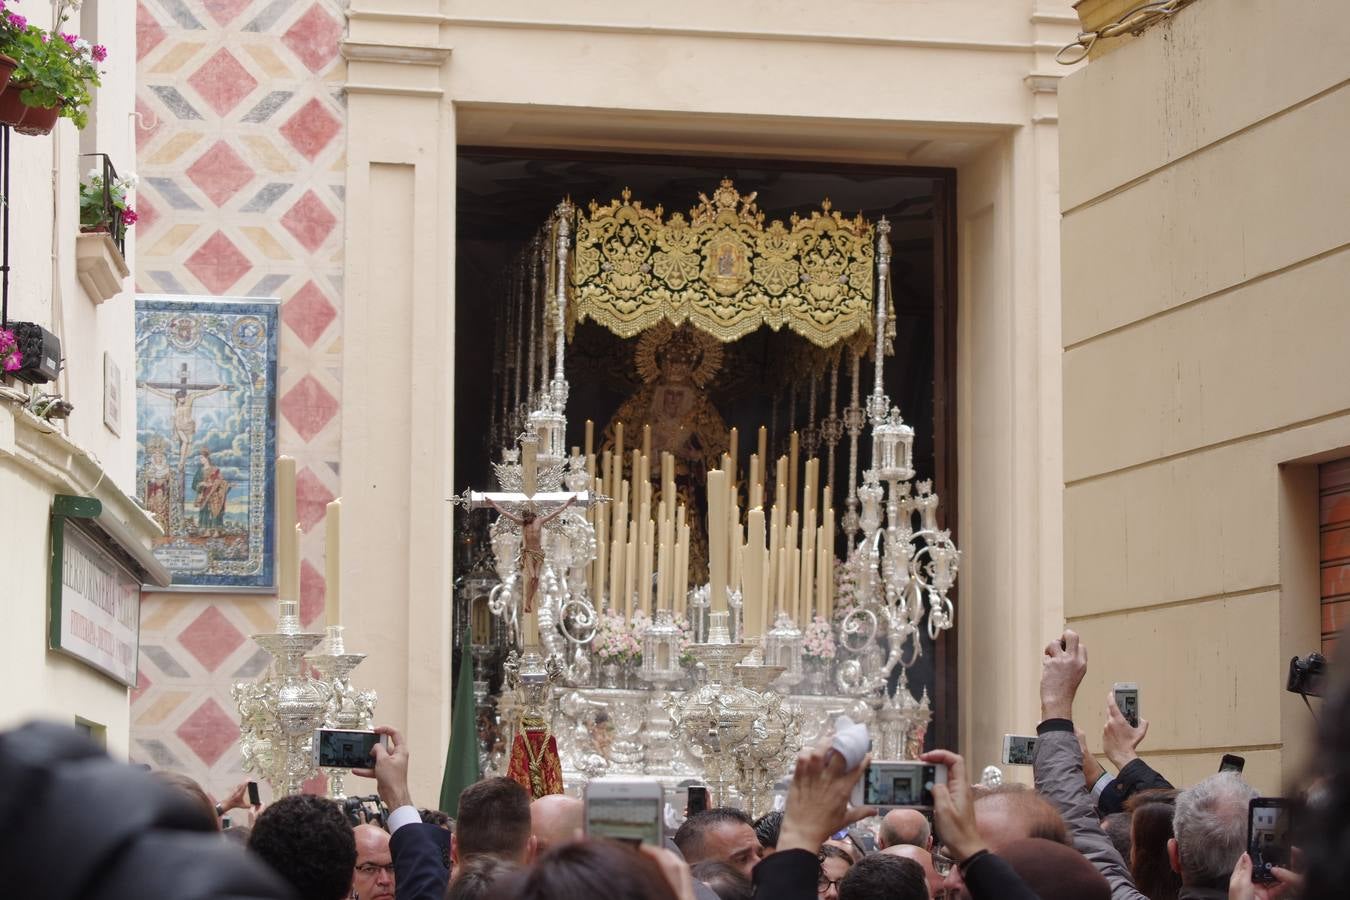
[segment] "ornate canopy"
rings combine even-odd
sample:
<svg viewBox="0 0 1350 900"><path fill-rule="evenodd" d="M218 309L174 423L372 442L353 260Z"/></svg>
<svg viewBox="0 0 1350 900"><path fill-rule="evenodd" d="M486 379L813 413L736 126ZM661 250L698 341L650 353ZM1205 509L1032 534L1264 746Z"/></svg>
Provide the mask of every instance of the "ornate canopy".
<svg viewBox="0 0 1350 900"><path fill-rule="evenodd" d="M573 298L569 306L569 330L579 321L591 319L621 337L630 338L664 321L677 325L687 322L722 342L732 342L766 325L776 331L784 327L825 349L853 336L864 338L872 332L875 246L873 226L860 216L846 220L824 200L821 211L767 223L755 204L756 194L740 195L729 179L724 179L711 198L700 193L700 203L686 216L678 211L663 220L663 208L647 209L626 190L604 207L592 201L587 212L577 211L575 252L570 273Z"/></svg>

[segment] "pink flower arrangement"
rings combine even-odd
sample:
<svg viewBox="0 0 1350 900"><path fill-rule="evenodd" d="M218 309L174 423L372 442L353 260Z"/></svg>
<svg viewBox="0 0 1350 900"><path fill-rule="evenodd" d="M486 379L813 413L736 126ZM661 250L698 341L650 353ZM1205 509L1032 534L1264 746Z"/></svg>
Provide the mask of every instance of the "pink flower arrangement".
<svg viewBox="0 0 1350 900"><path fill-rule="evenodd" d="M803 652L806 656L823 661L833 660L836 655L836 645L831 624L822 616L816 615L803 631Z"/></svg>
<svg viewBox="0 0 1350 900"><path fill-rule="evenodd" d="M19 350L16 337L11 330L0 329L0 370L11 372L20 368L22 364L22 355Z"/></svg>
<svg viewBox="0 0 1350 900"><path fill-rule="evenodd" d="M597 656L603 664L641 660L641 649L640 634L635 632L640 623L638 616L634 617L633 627L629 627L622 616L610 610L600 616L592 645Z"/></svg>
<svg viewBox="0 0 1350 900"><path fill-rule="evenodd" d="M128 206L123 211L123 223L128 226L134 225L138 221L139 216L133 207Z"/></svg>

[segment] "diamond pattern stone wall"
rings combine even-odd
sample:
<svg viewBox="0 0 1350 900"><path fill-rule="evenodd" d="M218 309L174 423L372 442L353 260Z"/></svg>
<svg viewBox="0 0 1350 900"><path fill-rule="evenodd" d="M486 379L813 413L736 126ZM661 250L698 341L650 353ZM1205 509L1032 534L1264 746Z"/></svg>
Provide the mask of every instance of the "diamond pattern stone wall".
<svg viewBox="0 0 1350 900"><path fill-rule="evenodd" d="M345 109L341 87L346 68L337 48L344 29L343 0L137 0L138 71L136 132L139 212L136 284L138 292L275 297L282 299L279 371L278 438L280 452L297 457L302 563L302 618L309 624L323 616L323 510L339 490L339 446ZM237 749L237 715L229 694L231 683L261 674L269 659L247 636L274 627L274 597L152 593L143 605L140 681L132 696L132 759L186 773L218 796L242 780Z"/></svg>

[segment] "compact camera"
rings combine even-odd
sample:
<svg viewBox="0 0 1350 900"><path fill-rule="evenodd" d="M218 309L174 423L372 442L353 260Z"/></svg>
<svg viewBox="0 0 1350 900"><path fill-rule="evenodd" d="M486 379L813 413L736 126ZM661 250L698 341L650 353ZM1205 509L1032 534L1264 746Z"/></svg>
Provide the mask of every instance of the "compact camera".
<svg viewBox="0 0 1350 900"><path fill-rule="evenodd" d="M1321 697L1326 673L1326 659L1320 652L1312 651L1303 658L1295 657L1291 659L1286 687L1288 692L1305 696Z"/></svg>

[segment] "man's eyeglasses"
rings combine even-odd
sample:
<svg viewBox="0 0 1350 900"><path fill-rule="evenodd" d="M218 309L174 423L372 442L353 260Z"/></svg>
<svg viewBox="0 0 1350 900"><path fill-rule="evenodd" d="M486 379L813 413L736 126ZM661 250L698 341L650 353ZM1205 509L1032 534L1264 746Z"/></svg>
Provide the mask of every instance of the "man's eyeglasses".
<svg viewBox="0 0 1350 900"><path fill-rule="evenodd" d="M822 894L831 887L837 888L839 884L843 879L829 879L823 872L818 878L817 888L818 886L818 893Z"/></svg>
<svg viewBox="0 0 1350 900"><path fill-rule="evenodd" d="M932 860L935 871L940 875L944 877L949 874L956 862L940 850L936 850L932 854Z"/></svg>
<svg viewBox="0 0 1350 900"><path fill-rule="evenodd" d="M381 872L383 872L391 876L395 875L395 867L392 863L384 865L368 862L360 864L355 867L356 871L361 874L368 877L376 875Z"/></svg>

